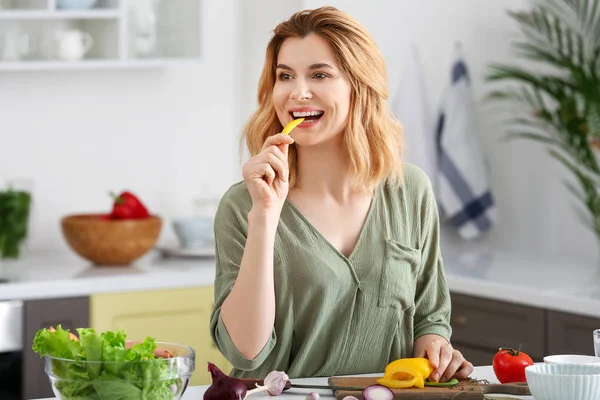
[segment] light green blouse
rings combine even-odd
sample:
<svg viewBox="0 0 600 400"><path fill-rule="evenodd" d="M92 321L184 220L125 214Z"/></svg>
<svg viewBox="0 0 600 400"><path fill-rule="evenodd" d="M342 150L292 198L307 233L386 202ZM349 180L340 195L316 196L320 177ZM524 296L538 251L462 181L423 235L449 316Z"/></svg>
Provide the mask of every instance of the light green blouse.
<svg viewBox="0 0 600 400"><path fill-rule="evenodd" d="M395 359L412 356L414 340L423 334L438 334L450 340L450 298L440 254L438 213L428 177L417 167L405 163L402 187L398 188L383 185L377 188L361 233L355 248L349 257L345 257L332 246L288 199L283 206L276 236L274 252L274 275L276 302L276 321L271 337L256 359L247 359L235 347L220 316L220 308L235 282L240 266L247 234L247 216L253 204L245 183L241 182L231 187L222 198L215 220L216 257L215 304L210 323L212 337L218 348L233 365L232 376L262 378L273 370L285 371L291 378L382 372L387 364Z"/></svg>

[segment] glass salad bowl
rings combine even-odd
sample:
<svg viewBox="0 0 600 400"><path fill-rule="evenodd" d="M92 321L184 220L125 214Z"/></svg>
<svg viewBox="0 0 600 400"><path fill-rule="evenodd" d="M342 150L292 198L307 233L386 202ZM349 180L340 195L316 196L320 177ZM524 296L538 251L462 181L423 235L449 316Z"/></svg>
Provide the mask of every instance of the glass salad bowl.
<svg viewBox="0 0 600 400"><path fill-rule="evenodd" d="M156 342L155 358L130 361L125 359L121 361L118 352L123 350L108 347L104 347L102 351L109 352L111 361L101 361L77 360L54 357L47 355L43 357L45 361L45 370L50 380L54 394L58 400L106 400L110 399L131 400L141 399L148 400L176 400L181 398L188 386L191 376L195 369L195 352L193 348L180 344L160 342ZM128 347L133 343L139 342L128 342ZM125 351L122 356L127 357Z"/></svg>

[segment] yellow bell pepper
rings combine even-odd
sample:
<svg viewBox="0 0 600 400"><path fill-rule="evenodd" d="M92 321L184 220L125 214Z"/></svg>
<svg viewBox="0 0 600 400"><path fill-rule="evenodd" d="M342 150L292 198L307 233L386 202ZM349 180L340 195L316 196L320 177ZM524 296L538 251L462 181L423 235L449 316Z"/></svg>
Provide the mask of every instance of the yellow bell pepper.
<svg viewBox="0 0 600 400"><path fill-rule="evenodd" d="M424 388L425 381L433 371L428 359L424 358L404 358L391 362L386 366L384 376L377 380L378 383L389 388L409 388L411 387Z"/></svg>
<svg viewBox="0 0 600 400"><path fill-rule="evenodd" d="M303 122L305 118L297 118L288 123L284 128L282 132L284 134L288 134L298 125Z"/></svg>

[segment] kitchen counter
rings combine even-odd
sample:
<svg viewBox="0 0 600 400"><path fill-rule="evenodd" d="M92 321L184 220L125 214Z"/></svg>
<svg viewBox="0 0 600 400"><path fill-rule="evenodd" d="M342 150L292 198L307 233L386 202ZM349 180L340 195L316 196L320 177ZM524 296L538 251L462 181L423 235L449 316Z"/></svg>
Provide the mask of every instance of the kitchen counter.
<svg viewBox="0 0 600 400"><path fill-rule="evenodd" d="M215 270L215 258L211 257L197 259L185 258L163 258L153 251L129 266L114 266L96 267L86 260L73 254L55 253L30 253L20 260L12 261L0 260L0 278L8 279L8 283L0 283L0 300L28 300L73 297L93 294L181 288L197 286L213 286Z"/></svg>
<svg viewBox="0 0 600 400"><path fill-rule="evenodd" d="M600 318L600 261L592 259L574 259L505 253L484 253L466 252L456 253L444 251L444 262L448 283L452 292ZM0 300L24 300L80 296L93 294L130 291L168 289L197 286L211 286L214 279L214 258L194 259L162 258L153 251L129 267L95 267L74 254L32 253L17 261L0 261L0 278L6 278L10 282L0 284Z"/></svg>
<svg viewBox="0 0 600 400"><path fill-rule="evenodd" d="M330 390L291 389L280 396L281 400L304 400L311 391L319 393L321 399L335 399ZM478 379L486 379L491 383L498 383L491 366L480 366L475 368L470 377ZM182 400L188 400L201 399L208 386L198 386L196 387L190 387L183 396ZM304 378L302 379L292 379L292 383L300 384L321 386L327 384L327 378ZM506 398L524 400L535 400L532 396L499 395L493 394L494 398ZM263 393L258 393L250 396L249 398L258 400L261 399L273 399L273 397Z"/></svg>
<svg viewBox="0 0 600 400"><path fill-rule="evenodd" d="M281 400L305 400L310 391L319 393L321 399L335 399L330 390L291 389L280 395ZM475 368L470 377L478 379L486 379L491 383L498 383L491 366L480 366ZM189 387L181 400L193 400L201 399L208 386ZM327 385L327 378L305 378L301 379L292 379L292 383L308 385ZM521 400L535 400L532 396L499 395L493 394L494 398L507 398ZM263 393L258 393L250 396L249 398L258 400L263 399L268 399L272 400L274 397ZM365 375L368 376L376 376L374 375Z"/></svg>

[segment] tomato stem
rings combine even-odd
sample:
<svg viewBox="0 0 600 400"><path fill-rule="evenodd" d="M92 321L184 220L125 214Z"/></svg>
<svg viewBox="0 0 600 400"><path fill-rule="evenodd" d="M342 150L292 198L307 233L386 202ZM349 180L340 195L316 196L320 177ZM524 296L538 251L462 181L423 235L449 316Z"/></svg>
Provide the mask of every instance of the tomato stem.
<svg viewBox="0 0 600 400"><path fill-rule="evenodd" d="M521 354L521 349L523 344L521 343L516 351L514 348L501 347L500 350L504 350L509 352L512 356L519 356L520 352Z"/></svg>

